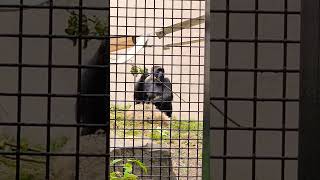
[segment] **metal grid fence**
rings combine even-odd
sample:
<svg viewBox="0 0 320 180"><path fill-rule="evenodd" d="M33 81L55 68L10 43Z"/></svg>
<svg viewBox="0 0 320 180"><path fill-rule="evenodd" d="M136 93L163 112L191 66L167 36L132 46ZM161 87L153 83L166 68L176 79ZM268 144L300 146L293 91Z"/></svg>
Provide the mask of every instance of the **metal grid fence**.
<svg viewBox="0 0 320 180"><path fill-rule="evenodd" d="M250 1L222 0L210 1L210 87L209 92L211 108L206 112L210 112L211 125L210 130L211 153L210 151L211 169L210 178L217 180L236 179L250 179L255 180L270 179L289 180L297 179L298 122L299 114L299 88L300 16L300 0L280 0L276 1L254 0ZM217 111L214 107L218 107L223 111Z"/></svg>
<svg viewBox="0 0 320 180"><path fill-rule="evenodd" d="M147 42L142 50L134 52L132 58L125 64L111 63L111 103L115 110L111 123L111 135L114 141L110 147L116 149L129 144L133 146L143 146L149 142L150 146L137 151L136 156L145 162L151 159L157 162L150 164L150 169L159 169L151 172L148 176L154 179L201 179L202 141L203 84L204 60L204 21L205 1L178 1L174 0L152 1L144 1L140 0L132 1L123 1L111 2L111 30L111 35L116 34L120 36L131 36L136 37L137 45L140 39ZM165 122L167 118L165 114L154 114L149 112L154 112L156 107L151 107L135 105L134 92L134 85L142 75L132 74L131 69L136 67L148 70L147 74L152 74L151 69L156 65L164 68L166 77L170 79L172 85L171 89L173 93L172 106L172 116L170 122ZM110 53L115 62L120 61L121 55L133 53L127 49ZM123 154L117 156L115 150L111 157L127 157ZM152 151L149 149L160 149L160 153ZM168 153L172 163L167 163ZM132 48L139 49L139 44ZM148 118L154 120L148 122ZM133 113L134 118L130 117ZM132 154L129 158L133 158Z"/></svg>
<svg viewBox="0 0 320 180"><path fill-rule="evenodd" d="M86 153L83 148L88 145L81 141L81 129L87 127L100 127L106 130L102 146L109 147L109 128L107 108L109 95L108 88L108 68L109 30L107 22L105 31L103 36L85 33L71 33L65 29L70 28L76 32L85 32L87 18L73 19L92 13L105 18L109 16L109 1L80 1L36 1L22 1L6 1L0 2L1 26L0 34L2 51L1 60L1 113L0 131L1 137L0 160L0 179L84 179L81 169L84 158L96 158L103 159L103 166L99 168L102 174L99 179L109 179L109 149L105 148L104 152ZM102 89L94 90L98 86L89 87L95 83L88 81L93 79L87 74L103 71L102 76L96 79L101 86L105 85ZM88 39L93 39L89 45L94 46L94 50L85 50L85 44ZM86 121L86 115L91 115L92 119L103 116L97 125L96 120ZM92 102L97 98L104 101L101 107ZM90 110L89 105L97 105L97 111ZM70 149L63 149L66 144L72 144ZM93 54L97 52L97 57Z"/></svg>
<svg viewBox="0 0 320 180"><path fill-rule="evenodd" d="M142 0L94 1L85 0L65 1L61 0L37 1L19 0L0 2L0 46L3 51L0 56L0 142L0 179L108 179L112 171L121 171L121 165L115 164L109 170L109 161L116 159L128 160L134 158L147 164L148 173L144 173L134 168L133 173L138 175L143 179L201 179L202 143L202 124L204 77L204 23L205 1L172 0L154 1ZM147 74L151 75L150 70L156 65L164 67L165 75L171 81L172 101L172 117L167 117L153 106L149 110L150 103L139 110L134 99L134 84L142 75L139 71L148 69ZM100 134L97 128L105 129Z"/></svg>

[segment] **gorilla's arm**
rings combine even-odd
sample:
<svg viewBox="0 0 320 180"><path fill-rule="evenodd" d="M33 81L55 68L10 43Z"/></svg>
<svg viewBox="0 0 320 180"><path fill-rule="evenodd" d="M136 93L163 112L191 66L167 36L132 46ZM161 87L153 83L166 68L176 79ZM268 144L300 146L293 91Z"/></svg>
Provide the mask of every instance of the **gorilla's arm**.
<svg viewBox="0 0 320 180"><path fill-rule="evenodd" d="M173 98L172 85L169 79L168 78L164 78L164 80L162 86L159 87L162 88L162 93L158 94L153 100L153 101L157 108L163 112L169 117L171 118L172 116L172 102Z"/></svg>
<svg viewBox="0 0 320 180"><path fill-rule="evenodd" d="M147 74L142 74L139 80L139 81L136 82L134 88L134 97L135 103L139 104L140 103L148 99L146 97L146 92L143 91L145 91L144 88L145 79L147 78L148 74L146 73Z"/></svg>
<svg viewBox="0 0 320 180"><path fill-rule="evenodd" d="M171 102L173 99L172 85L169 79L168 78L164 78L163 84L162 89L163 87L163 93L157 96L152 100L156 102L160 102L162 101L167 103L171 103Z"/></svg>

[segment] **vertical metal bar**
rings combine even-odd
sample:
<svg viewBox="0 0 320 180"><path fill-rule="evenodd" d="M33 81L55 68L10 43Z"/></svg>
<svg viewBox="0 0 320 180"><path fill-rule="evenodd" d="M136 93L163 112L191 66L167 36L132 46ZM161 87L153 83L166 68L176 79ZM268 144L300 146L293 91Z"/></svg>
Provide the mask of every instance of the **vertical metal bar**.
<svg viewBox="0 0 320 180"><path fill-rule="evenodd" d="M23 9L22 5L24 4L24 0L20 0L19 17L19 54L18 61L19 65L18 70L18 90L17 115L17 140L16 159L16 180L19 180L20 178L20 157L21 139L21 125L18 123L21 123L21 105L22 81L22 66L20 66L23 62L23 20Z"/></svg>
<svg viewBox="0 0 320 180"><path fill-rule="evenodd" d="M228 99L224 100L224 128L223 133L224 131L223 144L223 155L226 156L228 151L227 152L228 130L227 131L228 124ZM230 27L229 29L230 17L230 0L226 0L226 22L225 26L226 30L225 37L227 40L229 37L229 33ZM225 71L224 75L224 96L227 97L228 97L228 93L229 87L228 83L229 81L229 72L227 71ZM229 41L226 41L225 44L225 67L228 68L229 64ZM227 160L225 157L223 160L223 180L226 180L227 178Z"/></svg>
<svg viewBox="0 0 320 180"><path fill-rule="evenodd" d="M202 170L202 177L204 180L208 180L213 177L212 174L210 162L211 161L210 156L211 150L210 145L211 147L212 140L210 136L210 119L211 121L210 114L210 64L211 60L210 55L210 32L210 16L211 18L210 10L211 8L210 3L211 5L210 0L206 0L205 15L205 48L204 69L204 103L203 112L204 110L203 117L203 137Z"/></svg>
<svg viewBox="0 0 320 180"><path fill-rule="evenodd" d="M179 147L178 153L179 151L178 160L178 170L177 174L178 178L180 177L181 173L181 156L182 152L181 147L181 133L182 115L182 99L180 99L179 102L179 120L178 118L179 126L179 139L178 137L179 143ZM181 67L180 68L180 79L179 83L180 89L180 97L182 97L182 87L183 89L182 82L182 76L183 72ZM183 5L185 0L181 0L181 17L180 21L182 24L183 20L183 11L184 7ZM180 50L180 52L181 50L180 63L182 67L183 64L183 48L181 45ZM181 30L180 32L180 40L182 43L183 39L183 34Z"/></svg>
<svg viewBox="0 0 320 180"><path fill-rule="evenodd" d="M79 3L77 4L79 8L79 23L78 21L79 26L78 28L79 36L77 37L78 43L78 65L80 66L82 63L82 26L83 20L82 15L83 17L83 11L82 7L83 3L83 0L79 0ZM75 159L76 157L75 166L75 180L78 180L80 177L79 178L80 161L80 157L79 153L80 149L80 128L81 127L77 126L76 131L76 152ZM78 67L78 82L77 93L81 95L82 90L81 89L81 76L82 68L80 67ZM77 112L77 117L76 121L78 125L81 121L80 120L79 112ZM83 98L81 96L77 98L77 104L79 108L79 98Z"/></svg>
<svg viewBox="0 0 320 180"><path fill-rule="evenodd" d="M117 101L118 95L117 97L118 91L118 84L116 81L115 86L115 98L114 102L115 108L114 108L115 110L114 115L115 113L114 123L114 127L117 127L117 107ZM119 25L118 27L119 21L119 17L118 19L119 13L119 1L116 1L116 31L116 35L120 34L119 33ZM118 131L114 130L114 147L115 145L113 152L114 152L113 154L114 158L116 155L116 151L114 150L118 147L116 147L117 136L117 132ZM116 63L115 64L115 78L117 82L118 76L118 63ZM117 62L118 58L118 54L116 51L116 62ZM120 43L119 42L117 37L116 44ZM113 169L115 172L116 168L115 165Z"/></svg>
<svg viewBox="0 0 320 180"><path fill-rule="evenodd" d="M110 75L111 77L110 68L110 23L111 19L110 14L110 0L106 0L107 7L109 7L106 14L108 23L107 24L107 35L108 36L104 37L104 43L107 43L103 46L106 47L104 54L104 59L106 63L101 63L104 64L108 64L106 68L107 77L106 82L107 88L106 86L107 91L106 93L110 96L108 96L106 98L107 107L106 120L107 120L106 125L105 134L106 132L106 160L105 165L106 163L105 178L109 180L110 168L110 125L111 121L110 114L110 104L111 100L110 93Z"/></svg>
<svg viewBox="0 0 320 180"><path fill-rule="evenodd" d="M169 149L171 152L172 146L172 134L173 130L172 132L173 118L173 114L170 121L170 127L169 125L170 131L170 136ZM171 5L172 7L171 14L172 12L171 23L174 24L173 18L174 14L174 4L176 1L177 0L172 0L172 4ZM172 165L170 168L169 166L169 178L172 178L173 174L172 175L171 170L173 169ZM171 71L171 83L173 80L173 66L172 64ZM171 43L173 44L174 41L173 34L171 34ZM169 57L171 58L171 62L169 63L174 64L173 62L173 56ZM172 47L171 50L171 54L172 56L173 52L174 47ZM155 26L155 20L154 22L154 26ZM155 32L155 28L154 27L154 32ZM155 37L154 38L155 40Z"/></svg>
<svg viewBox="0 0 320 180"><path fill-rule="evenodd" d="M50 126L51 122L51 101L52 81L52 37L51 37L53 29L53 0L50 0L49 3L50 7L49 8L49 31L48 58L48 89L47 108L47 120L46 147L46 152L49 153L51 152L50 148L51 130ZM46 158L46 180L48 180L50 177L50 155L47 155Z"/></svg>
<svg viewBox="0 0 320 180"><path fill-rule="evenodd" d="M162 12L163 14L162 27L165 27L165 19L168 19L165 16L165 0L163 0L162 6L163 6ZM160 151L160 164L159 162L160 170L159 174L160 176L160 180L162 179L162 151ZM160 140L160 148L163 148L163 139L162 141L163 137L162 136L163 130L161 130L160 137L161 137ZM164 67L164 48L162 48L162 57L161 59L162 63L161 67L164 68L163 65ZM165 42L164 39L166 38L162 38L162 44L163 46ZM160 128L163 129L162 122L161 120ZM163 101L163 94L160 96L162 96L161 101ZM164 88L162 85L162 90L163 92ZM152 112L152 119L154 118ZM152 110L153 112L153 108L152 106ZM161 113L161 117L162 119L162 115Z"/></svg>
<svg viewBox="0 0 320 180"><path fill-rule="evenodd" d="M286 125L286 103L288 102L283 101L282 104L282 129L283 127L282 134L282 140L281 155L284 157L286 153L286 129L285 131ZM284 0L284 12L285 14L283 15L284 19L284 32L283 39L286 40L288 36L288 13L287 15L288 7L288 0ZM282 97L285 98L286 98L287 94L287 72L283 72L282 82L283 80L282 87ZM287 70L287 43L285 42L283 42L283 70ZM281 180L285 180L285 161L283 158L281 161Z"/></svg>
<svg viewBox="0 0 320 180"><path fill-rule="evenodd" d="M144 48L143 55L143 66L145 70L146 68L146 51ZM143 120L142 122L142 127L143 131L142 136L142 144L144 144L144 141L145 137L144 139L145 135L144 137L145 122ZM142 1L144 2L144 16L146 17L147 12L146 11L147 4L147 0ZM147 27L146 21L145 19L143 26L144 30L143 36L146 36L147 35L146 30L146 25ZM146 115L145 112L145 107L143 104L143 116L142 121L143 119L144 120ZM151 156L150 154L151 158L150 156L151 165L150 169L154 168L152 166L152 161L153 153L151 150ZM141 150L142 156L142 160L144 160L144 153L145 155L144 149ZM153 120L152 123L152 129L151 133L153 133ZM151 149L153 148L153 144L151 142ZM136 5L136 10L138 10L138 5ZM150 175L152 178L152 172L151 170Z"/></svg>
<svg viewBox="0 0 320 180"><path fill-rule="evenodd" d="M319 179L320 145L319 141L320 133L320 92L320 53L319 49L320 41L320 4L319 0L307 0L302 1L301 22L301 59L300 64L301 68L300 85L300 110L299 133L298 178L300 180L312 180Z"/></svg>
<svg viewBox="0 0 320 180"><path fill-rule="evenodd" d="M259 37L259 13L255 13L254 19L255 17L254 30L254 39L255 37L254 46L254 68L258 68L258 53L259 45L258 41ZM258 131L254 130L252 132L252 155L253 153L252 162L252 168L251 179L254 180L256 179L256 160L255 156L256 154L257 132ZM253 112L252 116L253 120L253 127L256 127L257 125L257 101L255 100L253 100L252 104L253 108ZM256 71L252 74L254 74L254 83L253 81L254 86L253 93L253 97L257 97L258 93L258 75ZM255 0L255 10L259 10L259 0Z"/></svg>
<svg viewBox="0 0 320 180"><path fill-rule="evenodd" d="M198 65L198 73L199 71L198 78L198 106L198 110L200 110L200 104L201 106L200 97L200 89L201 85L200 84L201 80L200 80L202 76L201 77L200 72L204 70L205 69L202 69L206 63L204 59L204 64ZM197 120L198 124L197 129L197 137L201 137L200 133L202 133L203 133L203 131L201 132L200 123L200 111L198 111L197 116ZM204 151L199 146L199 138L197 138L197 147L196 145L197 151L196 155L197 153L196 159L197 157L197 162L199 162L200 158L203 162L203 158L201 157L199 157L199 152ZM197 163L196 175L196 179L202 178L200 177L199 176L199 166L202 166ZM202 3L200 0L199 5L199 14L201 15L203 11L202 7ZM201 37L201 24L199 24L198 28L199 35L199 39L205 37ZM201 48L201 43L199 40L198 47L199 54L201 54L201 50L204 48ZM200 63L201 62L201 58L200 55L198 59ZM203 135L202 137L202 142L203 140ZM205 18L204 16L203 18ZM204 105L203 103L202 105Z"/></svg>
<svg viewBox="0 0 320 180"><path fill-rule="evenodd" d="M190 44L189 51L190 55L189 56L189 71L188 88L189 88L188 90L189 94L191 91L191 75L192 77L191 67L192 61L191 63L192 55L192 44ZM190 136L190 132L191 114L190 112L191 108L191 95L190 93L188 96L188 115L188 121L187 119L188 125L188 130L189 128L188 135L188 141L192 140L191 139ZM189 169L190 163L190 142L188 142L187 147L188 147L187 150L188 157L187 162L187 175L189 175L189 173L190 167ZM190 12L190 21L192 18L192 0L190 3L190 8L189 6ZM189 32L190 33L189 36L190 36L189 39L191 43L192 37L192 27L190 27Z"/></svg>

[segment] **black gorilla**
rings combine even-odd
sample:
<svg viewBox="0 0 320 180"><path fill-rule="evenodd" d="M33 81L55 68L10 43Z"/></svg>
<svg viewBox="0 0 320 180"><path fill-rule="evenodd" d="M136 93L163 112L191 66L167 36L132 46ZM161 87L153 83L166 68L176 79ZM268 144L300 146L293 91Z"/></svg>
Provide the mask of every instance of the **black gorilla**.
<svg viewBox="0 0 320 180"><path fill-rule="evenodd" d="M109 97L102 95L106 95L110 93L109 83L109 66L99 68L85 68L81 70L81 85L80 94L89 94L92 96L80 97L79 99L78 114L80 117L80 123L101 125L101 127L84 127L81 131L81 135L93 134L99 129L103 129L103 124L106 124L109 120L108 114L109 101ZM84 63L87 65L109 65L109 61L107 60L107 56L109 45L107 40L100 44L100 46L92 59Z"/></svg>
<svg viewBox="0 0 320 180"><path fill-rule="evenodd" d="M147 73L143 74L140 78L135 84L134 97L134 99L137 104L142 103L146 103L150 102L154 104L160 111L164 112L167 116L171 118L172 114L172 99L173 101L172 85L169 79L164 76L164 72L165 73L163 68L159 66L154 66L151 71L150 75Z"/></svg>

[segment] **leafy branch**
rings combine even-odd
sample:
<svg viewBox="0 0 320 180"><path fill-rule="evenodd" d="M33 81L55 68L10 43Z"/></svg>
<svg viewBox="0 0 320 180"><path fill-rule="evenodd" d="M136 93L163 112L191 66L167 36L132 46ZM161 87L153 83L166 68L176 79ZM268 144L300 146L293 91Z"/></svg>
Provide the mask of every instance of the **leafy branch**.
<svg viewBox="0 0 320 180"><path fill-rule="evenodd" d="M137 66L132 66L130 72L132 75L136 77L138 74L143 74L148 73L148 69L143 67Z"/></svg>
<svg viewBox="0 0 320 180"><path fill-rule="evenodd" d="M144 163L139 160L133 159L128 159L126 163L124 164L122 164L123 169L123 173L119 172L120 171L115 171L110 173L110 180L138 180L138 176L134 174L133 173L133 164L135 164L139 166L142 169L144 173L147 173L147 168ZM111 162L111 166L112 166L119 163L123 161L123 159L116 159Z"/></svg>
<svg viewBox="0 0 320 180"><path fill-rule="evenodd" d="M106 20L102 20L96 16L88 17L87 15L83 14L82 13L81 26L81 33L80 30L80 15L73 11L68 12L70 13L67 23L67 27L65 30L66 35L76 36L76 37L70 39L73 41L73 45L76 46L77 42L77 36L87 36L91 35L93 36L100 37L104 37L106 34L108 29L107 25ZM92 39L84 39L84 44L83 48L87 48L88 42Z"/></svg>

